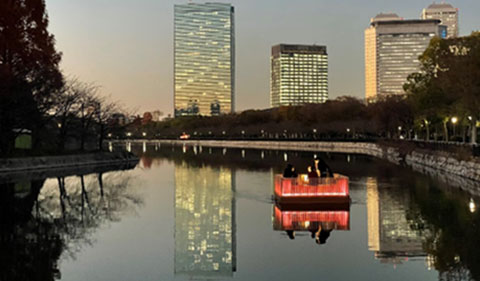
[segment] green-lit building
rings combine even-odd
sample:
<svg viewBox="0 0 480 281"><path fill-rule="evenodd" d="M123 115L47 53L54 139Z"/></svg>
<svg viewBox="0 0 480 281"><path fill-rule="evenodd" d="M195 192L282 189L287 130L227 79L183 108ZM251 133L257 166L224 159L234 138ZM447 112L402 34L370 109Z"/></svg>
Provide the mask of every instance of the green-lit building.
<svg viewBox="0 0 480 281"><path fill-rule="evenodd" d="M328 98L328 56L326 46L306 45L293 45L281 44L272 47L271 60L271 72L270 99L272 107L292 105L300 105L310 103L324 103Z"/></svg>
<svg viewBox="0 0 480 281"><path fill-rule="evenodd" d="M235 48L234 25L234 8L231 4L219 3L189 3L187 4L175 5L174 18L174 111L176 117L198 115L209 116L230 113L234 111L235 76Z"/></svg>

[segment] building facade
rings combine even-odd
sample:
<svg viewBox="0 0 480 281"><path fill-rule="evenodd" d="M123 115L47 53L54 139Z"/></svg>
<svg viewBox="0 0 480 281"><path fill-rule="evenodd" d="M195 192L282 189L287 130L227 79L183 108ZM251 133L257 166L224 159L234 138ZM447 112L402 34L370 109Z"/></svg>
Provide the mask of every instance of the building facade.
<svg viewBox="0 0 480 281"><path fill-rule="evenodd" d="M379 95L404 94L403 86L407 78L411 73L418 72L420 68L418 57L424 52L430 41L434 36L438 36L445 32L446 27L440 24L440 20L433 19L429 20L405 20L394 14L381 14L371 20L370 27L365 30L365 90L367 99L375 98Z"/></svg>
<svg viewBox="0 0 480 281"><path fill-rule="evenodd" d="M326 46L306 45L291 45L281 44L272 47L271 60L271 69L270 102L272 107L292 105L300 105L308 103L320 103L325 102L328 98L328 56Z"/></svg>
<svg viewBox="0 0 480 281"><path fill-rule="evenodd" d="M441 24L447 26L447 32L444 37L449 38L458 37L459 33L458 16L458 9L453 7L452 5L446 3L442 3L438 4L434 3L425 8L422 12L422 19L436 19L441 20Z"/></svg>
<svg viewBox="0 0 480 281"><path fill-rule="evenodd" d="M234 24L234 8L231 4L217 3L189 3L187 4L175 5L174 12L174 107L175 117L200 115L209 116L230 113L234 111L235 85L235 47Z"/></svg>

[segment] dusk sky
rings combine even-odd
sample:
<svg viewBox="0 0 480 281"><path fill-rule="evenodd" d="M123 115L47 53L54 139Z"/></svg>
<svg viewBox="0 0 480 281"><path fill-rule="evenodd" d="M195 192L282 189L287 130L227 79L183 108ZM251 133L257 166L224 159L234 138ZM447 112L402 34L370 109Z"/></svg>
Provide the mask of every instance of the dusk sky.
<svg viewBox="0 0 480 281"><path fill-rule="evenodd" d="M62 69L66 75L101 86L102 92L139 113L158 109L169 115L173 112L173 6L188 1L160 0L46 0L50 21L50 32L56 36L57 49L63 53ZM329 98L345 95L364 97L364 50L363 33L371 18L380 12L394 12L405 18L420 18L421 10L433 2L420 0L296 0L235 0L218 2L232 3L235 7L236 63L236 97L237 111L253 108L258 109L269 107L270 50L272 45L280 43L315 44L327 46L329 57ZM480 30L480 0L457 0L448 2L459 9L460 35L468 35L473 30Z"/></svg>

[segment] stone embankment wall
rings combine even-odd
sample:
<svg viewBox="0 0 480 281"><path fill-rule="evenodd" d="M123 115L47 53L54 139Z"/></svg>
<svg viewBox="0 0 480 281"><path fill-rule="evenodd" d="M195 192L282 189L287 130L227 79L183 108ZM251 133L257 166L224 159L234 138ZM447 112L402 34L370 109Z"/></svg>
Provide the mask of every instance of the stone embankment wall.
<svg viewBox="0 0 480 281"><path fill-rule="evenodd" d="M472 180L480 182L480 162L472 160L468 161L456 159L454 155L450 155L446 153L430 153L423 151L413 151L405 156L405 161L408 165L413 166L422 166L449 173L458 176Z"/></svg>
<svg viewBox="0 0 480 281"><path fill-rule="evenodd" d="M427 151L412 151L402 154L398 148L382 144L358 142L323 142L279 141L231 141L193 140L184 141L180 140L161 140L157 142L175 145L184 145L182 144L210 147L242 148L249 149L282 150L305 151L333 152L338 153L362 154L384 159L397 164L404 163L418 170L423 170L423 168L428 168L430 172L432 169L438 172L451 174L461 178L480 182L480 162L471 160L467 161L459 160L453 155L442 153Z"/></svg>
<svg viewBox="0 0 480 281"><path fill-rule="evenodd" d="M112 153L103 152L99 153L95 153L71 155L59 156L32 157L18 158L0 159L0 174L34 170L40 170L59 169L79 167L109 165L113 164L126 163L140 160L134 155L127 152L118 152Z"/></svg>

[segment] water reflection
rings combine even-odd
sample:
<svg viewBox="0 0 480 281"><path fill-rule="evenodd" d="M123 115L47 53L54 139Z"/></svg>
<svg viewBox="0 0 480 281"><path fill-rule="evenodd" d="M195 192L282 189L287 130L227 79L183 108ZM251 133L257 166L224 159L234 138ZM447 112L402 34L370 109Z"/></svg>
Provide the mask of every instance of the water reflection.
<svg viewBox="0 0 480 281"><path fill-rule="evenodd" d="M80 174L76 176L64 176L69 173L65 171L58 171L62 176L48 179L40 177L41 173L25 175L23 180L11 182L0 179L0 280L56 280L62 277L58 264L62 256L74 258L76 253L86 245L92 245L91 237L97 228L105 223L119 221L123 213L137 208L143 202L129 187L129 176L121 172L109 173L107 171L121 167L103 167L101 172L94 174Z"/></svg>
<svg viewBox="0 0 480 281"><path fill-rule="evenodd" d="M274 230L279 231L285 231L287 235L291 240L295 239L296 232L308 232L311 234L311 238L314 238L317 244L325 244L328 238L333 230L350 230L350 210L282 210L280 206L274 205L273 210L274 215L273 226Z"/></svg>
<svg viewBox="0 0 480 281"><path fill-rule="evenodd" d="M448 192L448 186L418 174L412 175L411 171L391 165L386 165L359 155L349 155L327 154L323 155L335 171L348 175L357 182L364 182L366 195L366 221L368 232L368 248L381 263L397 265L410 261L421 261L426 269L438 269L440 280L480 280L474 277L480 269L477 265L478 255L476 248L480 243L480 230L480 222L473 221L479 219L475 207L477 199L470 200L472 195L464 194L458 198L459 191ZM196 150L189 153L189 147L185 146L179 154L172 148L166 153L161 149L149 157L168 160L175 162L175 186L177 194L182 194L180 202L194 209L187 212L187 207L179 208L179 200L176 196L176 252L175 263L176 273L184 272L196 278L208 276L205 271L216 272L214 268L220 268L221 262L214 266L214 254L208 255L205 246L212 232L219 236L211 220L197 219L210 212L217 213L216 209L202 211L202 204L211 203L216 194L214 190L227 185L229 191L234 190L235 173L229 171L240 169L277 173L283 169L283 161L286 154L275 151L249 151L221 148L208 148L208 154L203 154ZM285 233L290 239L294 239L297 232L315 233L320 228L339 230L350 230L350 210L283 210L273 204L273 230ZM312 153L292 152L288 159L300 169L312 158ZM229 258L224 253L228 252L235 243L234 232L231 242L215 247L215 255ZM233 260L226 265L225 274L235 272L235 264ZM220 174L229 174L227 181L219 182ZM231 193L222 194L219 198L230 198ZM183 202L187 198L187 194L194 194L187 203ZM357 183L351 186L354 191L360 187ZM231 204L234 212L234 200L230 203L225 199L226 204ZM179 218L178 213L186 212L183 218ZM362 202L362 199L354 198L354 202ZM187 234L193 240L188 244ZM187 254L189 249L196 254ZM233 216L232 229L235 224ZM180 190L188 190L185 194ZM438 215L449 213L445 216Z"/></svg>
<svg viewBox="0 0 480 281"><path fill-rule="evenodd" d="M398 188L380 187L379 186L376 178L367 178L367 192L368 244L369 250L375 252L375 257L383 263L400 264L410 258L426 256L422 246L423 240L420 233L411 228L410 222L407 219L407 212L410 207L410 201L409 192Z"/></svg>
<svg viewBox="0 0 480 281"><path fill-rule="evenodd" d="M188 276L195 279L226 277L232 277L236 269L236 240L235 217L235 171L227 168L197 167L191 166L185 162L175 164L175 274Z"/></svg>

